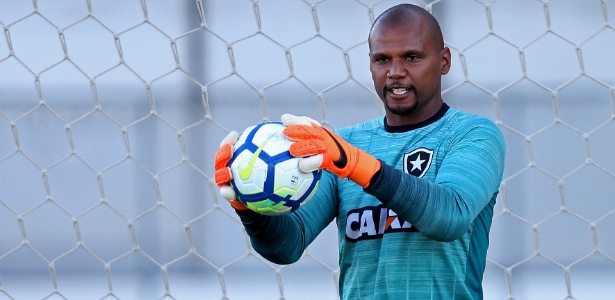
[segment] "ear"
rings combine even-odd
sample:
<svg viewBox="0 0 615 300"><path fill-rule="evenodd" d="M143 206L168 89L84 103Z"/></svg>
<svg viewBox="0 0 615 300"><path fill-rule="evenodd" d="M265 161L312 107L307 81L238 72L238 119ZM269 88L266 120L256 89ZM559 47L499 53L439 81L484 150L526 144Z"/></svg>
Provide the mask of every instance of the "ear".
<svg viewBox="0 0 615 300"><path fill-rule="evenodd" d="M444 47L446 48L442 49L440 53L441 57L441 73L442 75L446 75L449 71L451 66L451 53L449 47Z"/></svg>

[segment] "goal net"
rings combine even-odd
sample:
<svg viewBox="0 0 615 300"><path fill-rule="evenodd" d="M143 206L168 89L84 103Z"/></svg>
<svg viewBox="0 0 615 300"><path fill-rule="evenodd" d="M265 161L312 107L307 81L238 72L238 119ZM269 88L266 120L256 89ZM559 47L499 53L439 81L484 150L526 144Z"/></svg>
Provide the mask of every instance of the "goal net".
<svg viewBox="0 0 615 300"><path fill-rule="evenodd" d="M374 93L370 75L366 37L374 17L399 1L353 0L192 0L178 1L122 0L20 1L0 0L0 173L0 299L338 299L338 254L336 230L330 225L295 264L284 266L269 263L252 250L236 214L219 194L212 178L214 153L229 130L240 130L264 120L278 120L283 113L309 116L332 128L354 124L384 114L381 103ZM453 53L452 70L443 80L444 99L450 106L491 118L501 128L507 143L506 169L494 217L484 283L485 299L600 299L615 294L615 109L615 0L419 0L411 2L430 10L441 23L446 43Z"/></svg>

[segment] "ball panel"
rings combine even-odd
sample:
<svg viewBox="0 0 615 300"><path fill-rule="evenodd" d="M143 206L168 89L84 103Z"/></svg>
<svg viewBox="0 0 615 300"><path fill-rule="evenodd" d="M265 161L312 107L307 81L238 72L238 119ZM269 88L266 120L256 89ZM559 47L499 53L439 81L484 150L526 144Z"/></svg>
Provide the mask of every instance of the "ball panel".
<svg viewBox="0 0 615 300"><path fill-rule="evenodd" d="M298 200L302 194L303 195L313 180L313 175L310 173L303 173L298 168L298 160L293 158L276 164L275 169L275 175L273 192L283 197L290 196L290 200Z"/></svg>
<svg viewBox="0 0 615 300"><path fill-rule="evenodd" d="M258 212L262 214L275 216L287 214L291 211L292 207L286 206L284 202L275 202L269 199L264 199L266 200L247 202L247 207L252 210Z"/></svg>
<svg viewBox="0 0 615 300"><path fill-rule="evenodd" d="M252 130L252 136L247 138L253 144L258 146L256 147L262 147L263 155L272 156L279 154L287 150L291 143L284 135L282 131L285 127L283 124L275 122L269 122L267 123L262 123L256 126L256 130Z"/></svg>
<svg viewBox="0 0 615 300"><path fill-rule="evenodd" d="M267 177L268 169L268 164L261 159L256 158L249 167L253 152L244 149L230 165L231 171L233 178L239 178L242 180L233 180L234 183L238 192L242 194L251 194L263 192L263 187ZM250 173L242 172L248 169L250 168Z"/></svg>

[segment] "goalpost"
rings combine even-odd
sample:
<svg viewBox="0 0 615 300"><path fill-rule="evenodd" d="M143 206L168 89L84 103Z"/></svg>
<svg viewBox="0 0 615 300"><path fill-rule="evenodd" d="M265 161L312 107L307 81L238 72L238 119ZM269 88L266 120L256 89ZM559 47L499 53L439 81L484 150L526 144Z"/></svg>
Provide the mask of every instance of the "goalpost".
<svg viewBox="0 0 615 300"><path fill-rule="evenodd" d="M30 1L0 1L0 158L0 299L338 299L337 236L332 223L295 264L284 266L269 263L253 251L236 214L219 194L213 180L213 159L219 143L229 130L240 130L264 120L277 120L284 113L309 116L332 128L354 124L383 114L382 105L374 92L369 71L366 37L373 19L387 8L402 1L350 0L193 0L178 1L116 0ZM426 7L440 21L447 45L453 53L452 70L443 80L444 99L450 106L488 117L501 127L507 142L506 170L494 216L484 282L485 299L598 299L615 294L615 159L615 0L418 0L409 2Z"/></svg>

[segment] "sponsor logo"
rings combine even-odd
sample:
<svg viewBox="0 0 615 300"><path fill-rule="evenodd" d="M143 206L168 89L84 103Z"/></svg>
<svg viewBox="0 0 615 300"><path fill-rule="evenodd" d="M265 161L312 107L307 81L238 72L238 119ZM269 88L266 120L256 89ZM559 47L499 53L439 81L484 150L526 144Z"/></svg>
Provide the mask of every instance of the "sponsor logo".
<svg viewBox="0 0 615 300"><path fill-rule="evenodd" d="M246 167L244 168L240 167L239 170L239 174L241 178L241 179L246 180L249 178L252 172L256 160L266 145L271 139L274 135L271 135L261 144L253 154L250 159Z"/></svg>
<svg viewBox="0 0 615 300"><path fill-rule="evenodd" d="M329 131L325 129L325 131L334 141L340 153L340 157L336 160L333 161L333 164L340 169L342 169L346 167L347 163L347 156L343 148L340 143Z"/></svg>
<svg viewBox="0 0 615 300"><path fill-rule="evenodd" d="M352 210L347 213L346 220L346 241L355 242L368 239L373 239L382 238L384 234L403 232L417 232L419 231L408 222L399 218L397 214L383 205L379 205Z"/></svg>

